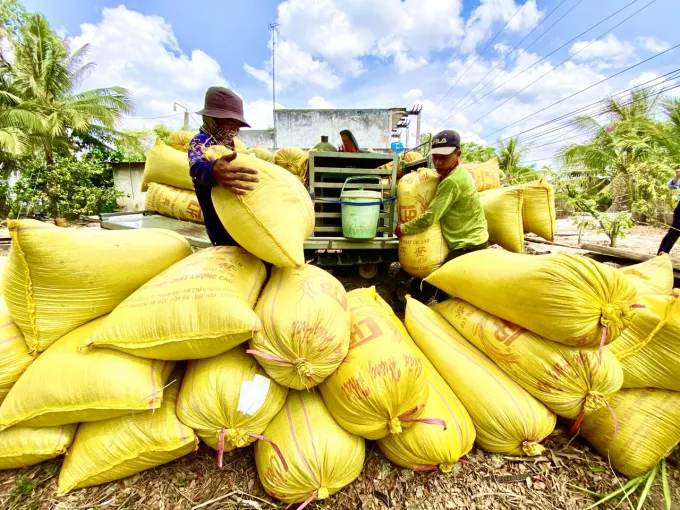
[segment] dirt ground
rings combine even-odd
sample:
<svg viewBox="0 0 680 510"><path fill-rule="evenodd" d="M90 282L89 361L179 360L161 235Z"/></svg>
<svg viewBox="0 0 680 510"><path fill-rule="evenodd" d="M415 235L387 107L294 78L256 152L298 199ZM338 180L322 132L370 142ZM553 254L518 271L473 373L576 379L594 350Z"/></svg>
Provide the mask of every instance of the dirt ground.
<svg viewBox="0 0 680 510"><path fill-rule="evenodd" d="M547 442L545 455L533 459L487 454L475 449L447 475L436 473L416 473L396 467L384 458L374 442L367 442L365 469L356 481L325 502L314 503L311 507L320 510L343 509L449 509L453 508L506 510L515 509L583 510L593 503L595 499L578 488L602 494L615 490L628 480L613 472L606 460L590 452L587 446L559 425ZM61 460L52 461L30 468L0 472L0 509L14 510L71 509L160 509L197 510L286 508L283 504L268 498L258 479L251 447L227 455L224 470L217 469L214 451L202 444L198 451L182 459L117 482L75 491L65 496L55 496ZM636 226L618 247L654 254L666 230ZM528 246L539 253L567 251L577 254L577 231L570 220L558 220L556 242L570 248L532 243ZM680 509L680 474L677 463L671 461L669 476L674 509ZM666 509L657 480L644 508L650 509ZM607 244L606 237L587 232L581 242ZM636 497L631 497L617 507L632 510L637 507ZM0 256L6 256L8 247L0 245ZM680 246L672 252L676 259L680 258ZM614 508L620 502L616 501L602 508ZM6 230L0 229L0 237L6 236Z"/></svg>
<svg viewBox="0 0 680 510"><path fill-rule="evenodd" d="M486 454L474 449L448 476L438 473L422 474L395 467L386 460L373 442L367 442L365 469L356 481L325 502L320 502L310 507L319 510L442 509L463 508L473 510L547 509L581 510L593 503L593 498L577 488L606 493L621 486L626 480L615 475L604 459L592 454L577 440L571 441L566 432L559 427L551 437L544 455L533 459ZM225 460L225 467L221 471L216 467L215 453L203 444L198 451L182 459L124 480L86 489L77 490L63 497L55 496L60 461L51 461L32 468L0 473L0 508L9 510L68 509L159 509L196 510L285 508L284 504L278 503L267 496L258 480L251 448L231 453ZM680 508L680 476L677 469L671 469L671 490L677 505L673 508ZM657 482L645 508L663 510L660 486ZM618 508L636 509L635 499L631 498Z"/></svg>

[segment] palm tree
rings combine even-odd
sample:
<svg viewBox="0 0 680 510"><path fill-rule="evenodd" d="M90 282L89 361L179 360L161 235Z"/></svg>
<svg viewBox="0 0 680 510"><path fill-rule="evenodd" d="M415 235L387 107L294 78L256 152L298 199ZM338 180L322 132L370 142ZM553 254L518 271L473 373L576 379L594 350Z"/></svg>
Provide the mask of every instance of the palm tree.
<svg viewBox="0 0 680 510"><path fill-rule="evenodd" d="M599 115L606 115L610 123L603 126L596 117L586 116L577 117L572 123L573 127L592 137L587 143L573 144L562 149L559 156L563 166L563 174L568 178L584 178L592 191L606 191L612 195L612 204L608 212L616 212L630 209L635 174L645 163L659 157L655 139L651 134L657 127L653 115L658 106L659 96L642 89L637 89L626 99L610 99Z"/></svg>
<svg viewBox="0 0 680 510"><path fill-rule="evenodd" d="M531 167L523 166L521 162L522 157L529 151L529 147L522 145L519 141L519 137L510 137L506 144L503 140L499 140L499 147L497 151L499 161L499 165L504 174L504 179L506 183L512 185L527 182L538 178L538 174L535 168Z"/></svg>
<svg viewBox="0 0 680 510"><path fill-rule="evenodd" d="M23 101L15 87L0 75L0 149L6 152L12 157L24 155L28 150L31 144L30 133L38 132L44 129L44 118L29 104Z"/></svg>
<svg viewBox="0 0 680 510"><path fill-rule="evenodd" d="M102 88L84 91L77 91L81 82L93 68L93 63L83 64L83 59L88 50L88 45L84 46L71 53L67 44L50 29L47 20L40 14L28 15L26 23L20 30L20 37L14 40L14 62L3 62L3 72L16 92L16 97L23 109L43 118L42 129L31 130L31 138L44 149L48 164L53 162L55 149L73 149L72 136L83 136L98 139L114 139L122 135L115 128L122 115L131 113L133 109L127 89L119 87Z"/></svg>

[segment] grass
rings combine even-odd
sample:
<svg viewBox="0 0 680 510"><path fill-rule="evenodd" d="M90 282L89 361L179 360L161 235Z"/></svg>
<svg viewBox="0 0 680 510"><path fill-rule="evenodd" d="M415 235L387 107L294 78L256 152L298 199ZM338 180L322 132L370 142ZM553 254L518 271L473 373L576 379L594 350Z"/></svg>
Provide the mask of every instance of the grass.
<svg viewBox="0 0 680 510"><path fill-rule="evenodd" d="M597 501L585 509L590 510L600 506L608 502L619 500L615 507L616 508L620 507L626 501L636 510L640 510L644 509L651 490L659 476L662 488L663 500L666 510L672 510L672 498L669 481L667 459L663 459L647 473L629 480L626 484L621 486L617 489L605 494L601 494L575 485L570 486L592 496ZM634 496L639 492L637 499L637 503L634 507L630 496Z"/></svg>

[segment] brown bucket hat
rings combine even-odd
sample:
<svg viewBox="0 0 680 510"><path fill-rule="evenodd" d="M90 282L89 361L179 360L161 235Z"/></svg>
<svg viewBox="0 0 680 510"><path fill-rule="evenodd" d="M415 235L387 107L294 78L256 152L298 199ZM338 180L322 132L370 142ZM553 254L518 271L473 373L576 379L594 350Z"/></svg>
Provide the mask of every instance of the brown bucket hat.
<svg viewBox="0 0 680 510"><path fill-rule="evenodd" d="M251 127L246 121L243 115L243 103L240 97L230 90L224 87L211 87L206 91L204 108L195 113L199 115L222 119L235 119L242 123L243 127Z"/></svg>

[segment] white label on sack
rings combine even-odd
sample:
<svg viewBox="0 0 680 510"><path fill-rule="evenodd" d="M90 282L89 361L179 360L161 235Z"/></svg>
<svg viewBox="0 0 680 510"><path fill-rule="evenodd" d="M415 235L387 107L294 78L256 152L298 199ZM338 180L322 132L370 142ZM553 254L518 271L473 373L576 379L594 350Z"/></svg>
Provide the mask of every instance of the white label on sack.
<svg viewBox="0 0 680 510"><path fill-rule="evenodd" d="M266 400L271 382L269 378L256 374L253 381L247 381L242 383L240 393L237 411L247 415L254 415L263 405Z"/></svg>

